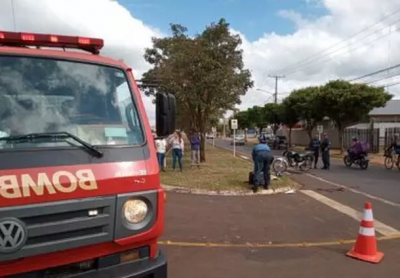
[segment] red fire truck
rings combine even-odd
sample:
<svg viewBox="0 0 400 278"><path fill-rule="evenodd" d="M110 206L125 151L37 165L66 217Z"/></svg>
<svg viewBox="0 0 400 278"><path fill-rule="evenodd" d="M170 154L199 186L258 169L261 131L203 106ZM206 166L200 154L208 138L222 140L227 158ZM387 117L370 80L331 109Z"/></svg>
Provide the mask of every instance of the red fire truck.
<svg viewBox="0 0 400 278"><path fill-rule="evenodd" d="M153 137L139 90L130 68L122 62L98 55L104 43L101 39L27 33L0 32L0 277L140 277L167 278L167 266L166 259L157 246L157 240L164 230L164 210L165 194L160 185L160 178ZM165 136L172 133L174 129L175 99L171 94L159 93L156 98L156 121L158 136Z"/></svg>

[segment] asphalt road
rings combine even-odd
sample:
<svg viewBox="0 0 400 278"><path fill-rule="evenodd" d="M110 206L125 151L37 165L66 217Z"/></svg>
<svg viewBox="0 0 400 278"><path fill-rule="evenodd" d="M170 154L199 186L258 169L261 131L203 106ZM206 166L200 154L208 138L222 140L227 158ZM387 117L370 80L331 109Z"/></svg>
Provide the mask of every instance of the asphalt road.
<svg viewBox="0 0 400 278"><path fill-rule="evenodd" d="M223 277L240 278L246 277L303 278L317 277L330 278L350 278L359 277L374 278L378 277L397 278L400 271L400 240L378 241L378 249L386 254L384 260L379 265L373 265L350 258L345 255L355 243L334 244L340 240L355 239L359 228L359 222L333 210L327 206L300 193L292 194L281 194L270 196L237 197L193 195L189 194L169 193L166 214L166 227L164 235L161 239L161 247L166 253L169 264L169 277L178 278L219 278ZM319 245L311 247L290 246L290 242L304 244L304 242L323 242ZM220 244L221 246L195 246L202 243ZM264 245L258 249L256 245Z"/></svg>
<svg viewBox="0 0 400 278"><path fill-rule="evenodd" d="M167 254L169 263L169 276L175 278L194 277L230 277L234 278L251 277L301 278L318 277L330 278L377 277L398 277L400 272L400 206L398 202L400 195L400 172L386 170L382 167L372 165L366 172L355 168L347 169L340 160L332 160L331 171L315 169L308 173L292 173L290 177L303 185L302 190L292 194L281 194L268 196L228 197L169 193L166 214L166 227L161 246ZM378 266L352 259L344 256L355 243L348 240L355 240L359 229L361 213L367 200L373 204L376 234L378 238L396 235L397 239L378 241L378 249L386 254L384 259ZM252 146L237 146L237 155L250 156ZM216 140L216 146L231 149L230 141ZM274 154L280 156L280 150Z"/></svg>
<svg viewBox="0 0 400 278"><path fill-rule="evenodd" d="M318 169L310 171L311 173L327 180L350 187L356 188L366 193L394 202L400 202L400 173L397 169L387 170L382 166L374 165L370 165L367 170L360 170L357 166L353 166L350 168L346 167L340 159L332 158L331 161L331 170L327 171ZM251 154L252 146L236 146L236 149L239 154L250 156ZM218 139L214 142L218 146L231 149L230 141ZM274 151L274 155L281 155L282 151ZM320 159L319 164L322 168L322 160Z"/></svg>

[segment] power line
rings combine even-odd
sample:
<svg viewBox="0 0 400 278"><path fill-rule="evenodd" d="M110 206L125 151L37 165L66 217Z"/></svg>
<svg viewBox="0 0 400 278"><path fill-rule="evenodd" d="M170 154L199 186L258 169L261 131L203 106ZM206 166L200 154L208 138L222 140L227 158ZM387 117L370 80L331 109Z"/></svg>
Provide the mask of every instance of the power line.
<svg viewBox="0 0 400 278"><path fill-rule="evenodd" d="M397 68L399 68L400 66L400 64L396 64L396 65L386 68L380 70L367 74L364 75L356 78L354 78L350 80L347 81L351 82L369 77L383 72Z"/></svg>
<svg viewBox="0 0 400 278"><path fill-rule="evenodd" d="M327 53L326 54L309 61L309 62L299 66L295 67L291 70L290 70L285 74L290 74L295 72L302 68L306 68L310 66L311 65L315 64L315 62L329 55L335 54L336 53L340 50L346 49L348 47L357 43L363 42L361 41L365 39L366 39L379 32L398 23L400 22L400 19L397 20L389 25L383 27L361 38L361 40L351 42L337 49ZM366 42L366 44L370 44L375 41L382 38L387 36L391 34L389 32L388 34L384 34L375 38L372 40L368 42ZM329 57L328 59L324 59L319 62L326 62L334 58L335 57ZM349 52L352 52L360 48L360 46L353 49L350 49ZM365 46L365 43L364 45L361 46Z"/></svg>
<svg viewBox="0 0 400 278"><path fill-rule="evenodd" d="M398 85L400 84L400 81L386 85L382 86L385 87L389 87L393 86Z"/></svg>
<svg viewBox="0 0 400 278"><path fill-rule="evenodd" d="M318 56L338 45L347 41L370 29L392 16L399 12L400 12L400 7L388 15L387 15L380 18L378 21L371 25L367 27L344 39L314 54L293 64L289 65L278 70L275 72L281 72L285 70L289 69L294 66L301 64L312 59L316 56Z"/></svg>
<svg viewBox="0 0 400 278"><path fill-rule="evenodd" d="M374 80L366 83L364 83L368 85L369 84L375 83L380 81L395 77L400 75L400 73L397 73L390 75L380 78L376 80Z"/></svg>

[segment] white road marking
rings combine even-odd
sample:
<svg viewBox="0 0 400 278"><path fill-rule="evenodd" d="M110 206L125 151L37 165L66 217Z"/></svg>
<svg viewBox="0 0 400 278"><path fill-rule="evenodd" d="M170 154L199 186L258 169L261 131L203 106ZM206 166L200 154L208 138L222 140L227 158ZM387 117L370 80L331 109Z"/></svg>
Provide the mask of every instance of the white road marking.
<svg viewBox="0 0 400 278"><path fill-rule="evenodd" d="M314 191L310 190L300 190L300 192L326 205L360 222L363 216L363 212L360 212L324 196ZM387 225L375 219L374 222L375 230L381 234L385 236L389 236L397 234L400 234L400 232L394 228Z"/></svg>
<svg viewBox="0 0 400 278"><path fill-rule="evenodd" d="M309 177L313 178L331 185L341 188L345 188L345 189L354 193L362 195L371 199L376 200L391 206L398 207L400 208L400 203L393 202L367 193L351 188L347 186L336 183L322 178L317 176L313 175L307 173L306 175Z"/></svg>

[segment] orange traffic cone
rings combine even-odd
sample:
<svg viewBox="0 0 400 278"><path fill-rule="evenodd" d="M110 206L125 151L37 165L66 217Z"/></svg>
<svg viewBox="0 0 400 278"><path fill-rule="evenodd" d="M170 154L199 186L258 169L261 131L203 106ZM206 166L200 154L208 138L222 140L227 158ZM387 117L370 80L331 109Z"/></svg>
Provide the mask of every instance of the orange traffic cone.
<svg viewBox="0 0 400 278"><path fill-rule="evenodd" d="M361 222L358 236L355 245L346 255L354 258L372 263L379 263L382 259L384 255L383 253L377 251L377 243L374 226L373 219L372 207L371 203L367 202L365 206L363 218Z"/></svg>

